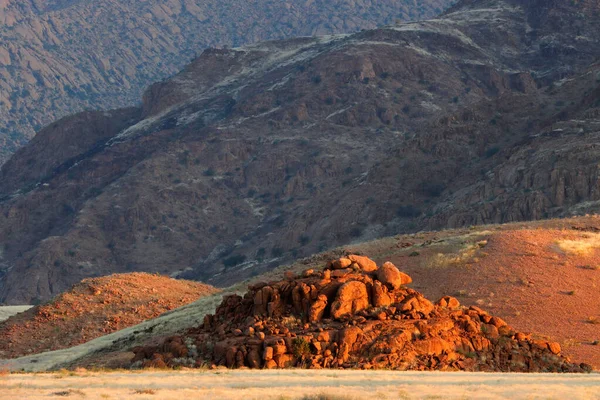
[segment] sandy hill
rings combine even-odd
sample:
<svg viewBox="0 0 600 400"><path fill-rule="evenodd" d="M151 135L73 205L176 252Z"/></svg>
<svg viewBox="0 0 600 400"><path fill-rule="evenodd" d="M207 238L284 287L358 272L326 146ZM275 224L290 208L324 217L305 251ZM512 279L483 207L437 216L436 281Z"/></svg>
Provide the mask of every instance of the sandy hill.
<svg viewBox="0 0 600 400"><path fill-rule="evenodd" d="M0 323L0 359L12 358L75 346L96 338L159 316L166 312L195 301L202 297L216 293L218 290L208 285L143 273L119 274L98 278L86 279L47 303L40 305Z"/></svg>

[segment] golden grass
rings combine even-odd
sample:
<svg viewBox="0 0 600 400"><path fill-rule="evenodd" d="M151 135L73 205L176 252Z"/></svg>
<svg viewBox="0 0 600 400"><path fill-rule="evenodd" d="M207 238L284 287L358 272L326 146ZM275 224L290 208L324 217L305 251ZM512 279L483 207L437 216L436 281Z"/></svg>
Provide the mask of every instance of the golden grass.
<svg viewBox="0 0 600 400"><path fill-rule="evenodd" d="M439 253L427 260L427 267L434 268L440 268L460 266L470 263L475 263L480 260L476 257L480 250L488 244L486 240L465 245L455 253Z"/></svg>
<svg viewBox="0 0 600 400"><path fill-rule="evenodd" d="M574 240L567 239L559 240L556 242L558 246L564 253L569 254L583 256L588 256L593 255L595 250L600 248L600 234L596 233L591 233L585 235L578 239Z"/></svg>

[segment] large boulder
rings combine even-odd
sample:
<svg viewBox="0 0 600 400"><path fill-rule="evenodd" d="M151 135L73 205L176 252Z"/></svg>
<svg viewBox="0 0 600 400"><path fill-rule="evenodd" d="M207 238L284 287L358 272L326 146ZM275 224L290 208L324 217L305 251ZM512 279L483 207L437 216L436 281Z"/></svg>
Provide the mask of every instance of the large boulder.
<svg viewBox="0 0 600 400"><path fill-rule="evenodd" d="M368 307L369 305L369 299L367 289L364 283L357 281L351 281L342 285L337 292L336 298L331 307L331 316L336 319L349 314L353 314Z"/></svg>
<svg viewBox="0 0 600 400"><path fill-rule="evenodd" d="M309 311L309 322L317 322L321 320L324 314L325 309L328 303L327 296L323 294L319 294L318 299L313 302Z"/></svg>
<svg viewBox="0 0 600 400"><path fill-rule="evenodd" d="M373 281L372 292L373 305L376 307L387 307L393 303L393 299L388 290L386 286L379 281Z"/></svg>
<svg viewBox="0 0 600 400"><path fill-rule="evenodd" d="M395 265L390 262L385 262L382 267L377 270L377 279L392 289L399 289L403 285L408 284L412 282L412 278L408 275L400 271Z"/></svg>
<svg viewBox="0 0 600 400"><path fill-rule="evenodd" d="M349 258L339 258L338 260L334 260L331 264L331 268L335 270L339 269L343 269L347 268L351 266L352 262Z"/></svg>
<svg viewBox="0 0 600 400"><path fill-rule="evenodd" d="M372 272L377 270L378 268L376 263L372 260L367 257L355 255L349 255L347 258L358 265L362 271L367 272Z"/></svg>

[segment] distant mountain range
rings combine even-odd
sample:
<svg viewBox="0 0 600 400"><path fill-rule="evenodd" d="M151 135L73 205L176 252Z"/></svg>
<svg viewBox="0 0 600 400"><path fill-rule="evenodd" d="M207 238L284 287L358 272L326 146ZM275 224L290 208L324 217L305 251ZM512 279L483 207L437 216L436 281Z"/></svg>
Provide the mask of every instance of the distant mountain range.
<svg viewBox="0 0 600 400"><path fill-rule="evenodd" d="M464 0L435 20L401 24L345 35L266 42L240 48L207 50L176 76L151 86L144 94L142 106L106 112L84 112L50 124L3 166L0 175L0 242L3 246L0 302L17 303L46 299L85 277L120 271L149 271L194 278L223 286L297 258L339 245L425 229L554 217L598 211L600 203L598 144L600 137L600 4L595 1Z"/></svg>
<svg viewBox="0 0 600 400"><path fill-rule="evenodd" d="M106 109L126 106L138 101L143 89L151 83L174 74L205 48L211 46L236 46L268 39L278 39L295 36L352 32L391 23L397 19L409 20L433 17L448 7L454 0L384 0L380 1L328 0L243 0L169 0L165 1L111 0L0 0L0 165L41 128L60 117L86 109Z"/></svg>

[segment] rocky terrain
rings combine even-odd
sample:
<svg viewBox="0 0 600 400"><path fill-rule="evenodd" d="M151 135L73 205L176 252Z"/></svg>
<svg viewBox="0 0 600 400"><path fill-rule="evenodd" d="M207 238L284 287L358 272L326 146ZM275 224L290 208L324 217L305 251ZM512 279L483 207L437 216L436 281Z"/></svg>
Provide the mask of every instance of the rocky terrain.
<svg viewBox="0 0 600 400"><path fill-rule="evenodd" d="M2 0L0 6L0 165L38 130L60 117L86 109L104 109L120 107L137 102L143 89L151 83L174 74L207 46L237 46L262 40L321 34L342 33L393 23L396 19L409 20L429 18L439 14L451 4L452 0L402 1L303 1L293 0L215 1L184 0L152 1Z"/></svg>
<svg viewBox="0 0 600 400"><path fill-rule="evenodd" d="M71 347L156 317L168 311L196 301L201 297L216 293L218 289L199 283L172 279L155 275L140 273L131 273L84 280L58 296L51 301L11 317L7 320L0 323L0 359L6 359Z"/></svg>
<svg viewBox="0 0 600 400"><path fill-rule="evenodd" d="M500 318L492 316L476 306L463 308L455 297L445 296L434 304L420 293L404 286L413 280L389 261L378 267L375 262L364 256L349 255L330 262L322 272L308 269L300 277L289 273L286 280L253 284L243 297L236 295L226 296L214 315L207 315L202 326L183 335L167 338L161 345L135 348L132 366L160 368L182 366L220 365L229 368L341 368L419 370L452 370L522 372L591 372L592 366L572 364L562 357L560 343L535 340L530 335L517 332Z"/></svg>
<svg viewBox="0 0 600 400"><path fill-rule="evenodd" d="M600 104L600 36L597 1L476 0L460 2L435 20L402 24L345 35L266 42L234 49L208 49L173 78L154 84L144 93L142 107L106 112L83 112L49 125L2 167L0 174L0 242L2 246L0 300L12 304L47 299L80 279L122 271L149 271L202 280L222 286L265 272L288 261L344 244L418 230L580 215L597 210L599 202L597 150Z"/></svg>

